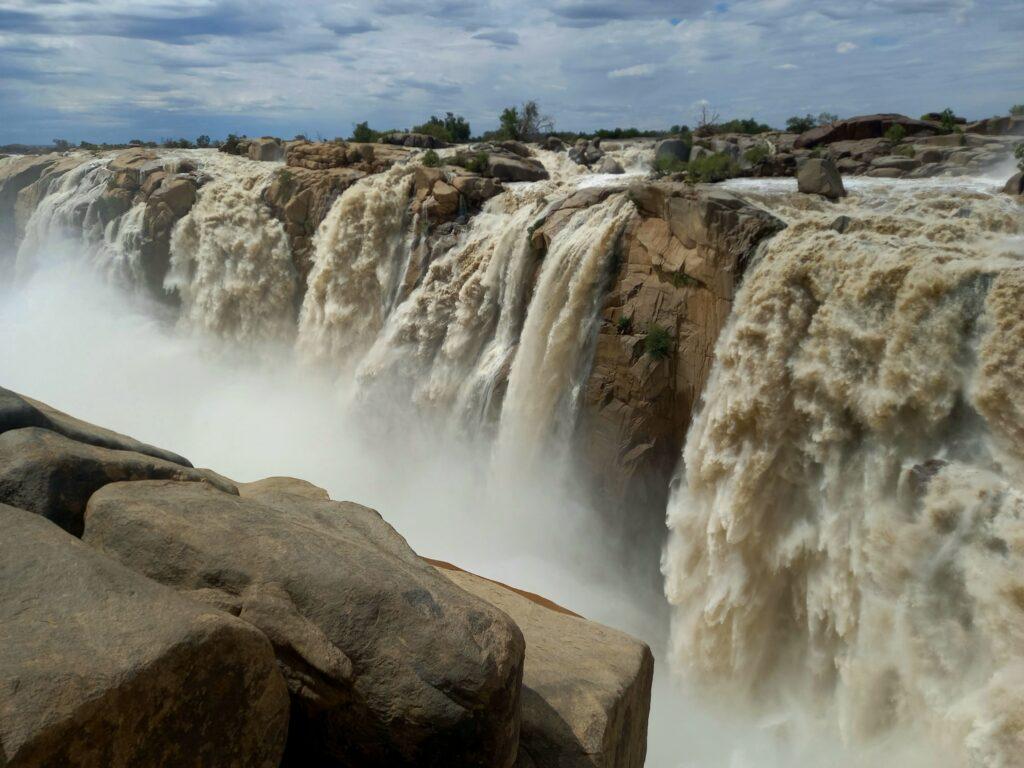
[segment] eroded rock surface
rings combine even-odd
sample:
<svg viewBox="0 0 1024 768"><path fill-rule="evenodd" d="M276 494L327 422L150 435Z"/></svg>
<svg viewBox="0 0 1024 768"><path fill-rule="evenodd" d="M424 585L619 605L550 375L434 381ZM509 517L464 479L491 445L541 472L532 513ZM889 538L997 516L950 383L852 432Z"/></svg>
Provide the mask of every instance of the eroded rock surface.
<svg viewBox="0 0 1024 768"><path fill-rule="evenodd" d="M646 753L647 728L654 661L648 646L622 633L583 618L549 602L442 563L435 563L443 574L460 587L508 614L522 630L527 644L523 678L520 764L546 768L642 768Z"/></svg>
<svg viewBox="0 0 1024 768"><path fill-rule="evenodd" d="M94 551L37 515L0 504L0 764L13 768L76 766L83 768L178 768L182 766L277 768L285 746L289 707L288 693L268 640L250 624L186 599Z"/></svg>
<svg viewBox="0 0 1024 768"><path fill-rule="evenodd" d="M519 699L524 647L521 632L509 618L484 602L461 591L417 557L376 512L355 504L315 500L274 487L248 488L241 499L201 483L150 481L107 485L90 499L84 541L146 576L235 613L261 629L272 641L292 695L292 731L288 755L292 765L425 766L471 765L505 767L514 763L519 735Z"/></svg>

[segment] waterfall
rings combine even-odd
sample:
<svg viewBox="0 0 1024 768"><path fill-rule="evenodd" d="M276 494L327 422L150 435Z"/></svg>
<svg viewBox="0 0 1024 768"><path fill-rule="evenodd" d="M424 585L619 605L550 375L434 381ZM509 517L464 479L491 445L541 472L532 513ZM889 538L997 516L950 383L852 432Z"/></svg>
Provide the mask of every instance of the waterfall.
<svg viewBox="0 0 1024 768"><path fill-rule="evenodd" d="M553 442L565 445L574 426L582 387L588 374L591 348L602 290L605 286L612 254L626 223L635 210L624 194L615 194L600 203L576 212L552 241L544 260L509 376L508 390L501 413L497 449L499 456L517 455L521 458L528 458Z"/></svg>
<svg viewBox="0 0 1024 768"><path fill-rule="evenodd" d="M688 675L719 691L726 686L769 702L794 696L829 714L847 740L879 737L899 727L921 727L972 766L1017 766L1024 751L1024 351L1024 218L1012 200L948 180L919 183L855 182L850 197L833 206L810 196L753 191L749 194L790 224L768 246L738 293L731 321L718 342L714 371L684 449L682 478L668 510L670 537L663 562L668 597L674 606L672 645L675 663ZM850 217L845 235L830 226L838 214Z"/></svg>
<svg viewBox="0 0 1024 768"><path fill-rule="evenodd" d="M396 301L411 252L407 212L412 181L411 168L397 164L389 171L364 178L348 189L336 200L316 233L313 263L299 317L298 347L306 357L342 366L355 364L371 345Z"/></svg>
<svg viewBox="0 0 1024 768"><path fill-rule="evenodd" d="M170 269L165 279L165 289L177 292L181 299L181 324L247 344L287 339L294 335L294 309L297 277L283 225L272 216L260 197L276 166L218 157L215 166L219 176L201 187L195 205L175 226L171 239Z"/></svg>

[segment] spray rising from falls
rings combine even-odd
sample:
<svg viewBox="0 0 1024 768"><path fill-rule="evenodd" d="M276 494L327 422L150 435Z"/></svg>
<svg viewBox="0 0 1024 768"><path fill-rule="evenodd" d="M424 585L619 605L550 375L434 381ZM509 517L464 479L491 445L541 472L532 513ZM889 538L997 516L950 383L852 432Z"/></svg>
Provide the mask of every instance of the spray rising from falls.
<svg viewBox="0 0 1024 768"><path fill-rule="evenodd" d="M896 726L920 726L971 766L1015 766L1024 754L1024 357L1024 223L1016 203L990 193L926 184L856 184L853 195L835 206L793 194L760 195L760 202L790 224L769 246L738 294L731 323L719 340L716 367L684 451L684 477L668 511L671 535L664 562L667 594L674 605L674 658L695 677L716 688L728 680L743 693L829 703L844 736L851 740L881 736ZM845 235L829 226L839 213L851 218Z"/></svg>

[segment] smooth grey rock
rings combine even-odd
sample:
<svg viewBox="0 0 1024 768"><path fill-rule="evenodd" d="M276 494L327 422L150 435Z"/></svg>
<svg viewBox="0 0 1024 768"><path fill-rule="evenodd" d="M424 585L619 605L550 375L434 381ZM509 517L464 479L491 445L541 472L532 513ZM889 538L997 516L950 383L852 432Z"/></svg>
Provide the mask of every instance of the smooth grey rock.
<svg viewBox="0 0 1024 768"><path fill-rule="evenodd" d="M605 155L598 164L596 169L597 173L606 174L622 174L625 172L621 164L609 155Z"/></svg>
<svg viewBox="0 0 1024 768"><path fill-rule="evenodd" d="M111 449L131 451L148 455L188 467L193 466L187 459L174 453L149 445L107 429L90 424L33 399L0 387L0 432L27 427L40 427L59 433L76 441Z"/></svg>
<svg viewBox="0 0 1024 768"><path fill-rule="evenodd" d="M288 757L292 765L413 766L512 766L519 737L520 688L524 648L521 632L507 616L457 588L420 559L375 511L350 503L320 501L275 489L246 490L246 499L230 495L205 484L160 481L109 484L90 498L84 541L154 580L235 611L271 638L293 698Z"/></svg>
<svg viewBox="0 0 1024 768"><path fill-rule="evenodd" d="M893 168L905 171L913 170L921 166L921 161L915 158L898 155L890 155L874 158L871 162L872 168Z"/></svg>
<svg viewBox="0 0 1024 768"><path fill-rule="evenodd" d="M80 536L83 529L83 514L89 497L97 490L108 483L128 480L163 479L212 483L228 493L236 493L235 485L212 472L187 467L135 452L114 450L81 443L46 429L29 427L0 433L0 501L43 516L73 535Z"/></svg>
<svg viewBox="0 0 1024 768"><path fill-rule="evenodd" d="M536 160L523 158L514 155L490 154L488 164L488 174L504 182L531 181L546 180L549 176L542 163Z"/></svg>
<svg viewBox="0 0 1024 768"><path fill-rule="evenodd" d="M1003 189L1004 194L1019 196L1024 195L1024 171L1015 174L1009 179Z"/></svg>
<svg viewBox="0 0 1024 768"><path fill-rule="evenodd" d="M800 168L797 176L799 192L803 193L820 195L832 200L844 197L846 193L839 171L831 160L822 158L808 158Z"/></svg>
<svg viewBox="0 0 1024 768"><path fill-rule="evenodd" d="M248 623L193 602L105 557L37 515L0 504L0 764L14 768L73 766L80 768L177 768L187 766L275 768L285 747L289 707L288 692L268 640Z"/></svg>
<svg viewBox="0 0 1024 768"><path fill-rule="evenodd" d="M836 218L830 225L830 228L838 233L843 234L848 230L852 220L849 216L841 215Z"/></svg>
<svg viewBox="0 0 1024 768"><path fill-rule="evenodd" d="M691 144L681 139L665 139L657 144L655 151L655 163L667 161L677 161L683 163L687 162L690 158Z"/></svg>

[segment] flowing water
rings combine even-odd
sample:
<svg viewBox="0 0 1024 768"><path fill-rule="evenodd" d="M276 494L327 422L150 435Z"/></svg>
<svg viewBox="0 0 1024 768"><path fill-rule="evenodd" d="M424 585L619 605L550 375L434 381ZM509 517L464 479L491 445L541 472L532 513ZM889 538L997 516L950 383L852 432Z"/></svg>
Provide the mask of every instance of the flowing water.
<svg viewBox="0 0 1024 768"><path fill-rule="evenodd" d="M790 225L761 250L737 297L700 413L690 430L668 516L670 536L662 565L672 614L671 642L665 648L664 602L611 553L596 517L570 483L567 458L590 365L598 315L619 239L634 207L621 191L571 216L540 258L529 242L536 224L580 187L623 183L624 178L591 174L559 154L540 151L551 180L513 185L432 247L409 211L411 165L362 179L337 198L315 236L308 284L299 285L286 233L261 198L277 166L206 152L184 153L211 177L173 233L166 289L180 300L169 326L165 306L122 302L123 286L139 286L143 204L100 227L94 209L110 175L104 158L92 159L53 181L29 220L17 257L21 283L0 296L3 382L80 415L184 452L240 479L287 472L321 483L335 496L377 505L416 548L552 597L649 640L658 659L648 765L723 768L802 766L1016 766L1024 750L1024 222L1019 205L993 193L991 180L937 179L918 182L851 180L851 196L834 205L792 192L792 180L744 182L731 185ZM636 174L649 162L649 146L615 149L617 160ZM665 660L686 683L673 688ZM831 226L840 215L848 217L843 235Z"/></svg>
<svg viewBox="0 0 1024 768"><path fill-rule="evenodd" d="M663 565L673 614L672 657L694 680L775 706L793 699L826 714L849 743L876 740L904 728L919 728L959 766L1019 766L1024 760L1024 272L1024 217L1019 205L977 180L922 182L854 182L851 195L837 205L788 192L782 183L734 185L790 225L769 244L738 294L730 323L718 343L716 365L683 453L683 474L668 515L671 534ZM850 218L842 235L830 226L838 215Z"/></svg>

